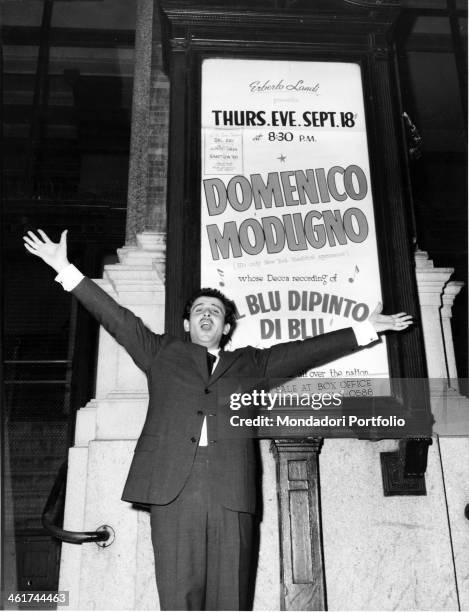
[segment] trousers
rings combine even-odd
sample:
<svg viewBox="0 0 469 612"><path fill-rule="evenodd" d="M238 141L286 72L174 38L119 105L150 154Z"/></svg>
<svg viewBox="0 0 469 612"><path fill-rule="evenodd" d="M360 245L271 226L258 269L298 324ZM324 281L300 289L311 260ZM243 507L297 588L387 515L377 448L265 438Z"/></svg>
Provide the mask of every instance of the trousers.
<svg viewBox="0 0 469 612"><path fill-rule="evenodd" d="M155 561L156 581L162 610L251 610L253 579L255 571L253 556L254 516L248 513L238 513L213 502L209 478L209 462L207 448L199 447L189 478L179 496L168 505L151 505L151 530Z"/></svg>

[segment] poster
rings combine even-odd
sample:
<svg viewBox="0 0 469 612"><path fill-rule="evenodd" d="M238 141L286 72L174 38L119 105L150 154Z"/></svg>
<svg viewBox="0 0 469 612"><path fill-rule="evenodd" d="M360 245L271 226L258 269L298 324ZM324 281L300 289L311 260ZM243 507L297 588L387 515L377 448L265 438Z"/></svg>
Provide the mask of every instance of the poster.
<svg viewBox="0 0 469 612"><path fill-rule="evenodd" d="M360 67L354 63L232 59L205 59L202 65L201 158L201 285L217 287L236 302L241 317L231 348L249 345L267 347L274 343L303 339L365 321L381 299L381 287ZM385 340L354 355L342 358L304 374L312 382L325 378L389 379ZM220 74L229 75L221 84Z"/></svg>

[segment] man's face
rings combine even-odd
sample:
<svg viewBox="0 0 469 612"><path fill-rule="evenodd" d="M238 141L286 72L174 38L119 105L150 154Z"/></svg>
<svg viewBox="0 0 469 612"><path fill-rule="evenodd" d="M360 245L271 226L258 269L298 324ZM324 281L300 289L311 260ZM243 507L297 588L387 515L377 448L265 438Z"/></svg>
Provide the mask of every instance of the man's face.
<svg viewBox="0 0 469 612"><path fill-rule="evenodd" d="M184 319L184 327L185 331L190 333L190 338L193 343L204 346L208 349L218 348L223 334L227 334L230 328L229 324L225 322L225 309L221 300L214 297L202 296L197 298L191 308L189 320Z"/></svg>

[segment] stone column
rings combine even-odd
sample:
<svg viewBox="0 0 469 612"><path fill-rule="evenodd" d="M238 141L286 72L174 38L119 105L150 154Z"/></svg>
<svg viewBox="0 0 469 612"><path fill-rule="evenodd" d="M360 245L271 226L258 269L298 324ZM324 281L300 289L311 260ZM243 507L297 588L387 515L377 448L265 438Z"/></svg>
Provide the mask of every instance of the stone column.
<svg viewBox="0 0 469 612"><path fill-rule="evenodd" d="M467 466L469 462L469 400L460 394L458 382L451 325L451 311L454 300L464 284L458 281L448 281L453 271L451 268L435 268L427 253L419 251L416 255L416 273L421 306L422 322L429 376L442 380L442 385L432 384L430 389L432 410L435 420L434 430L438 437L434 452L439 451L438 458L444 487L439 496L445 502L449 528L448 541L451 545L451 555L454 568L457 603L457 607L462 610L469 606L469 561L467 553L469 546L469 532L467 520L464 515L464 509L469 499L469 488L467 474ZM428 480L432 472L431 466L426 475ZM436 499L435 490L429 489ZM449 388L443 382L449 383Z"/></svg>
<svg viewBox="0 0 469 612"><path fill-rule="evenodd" d="M133 92L129 169L126 244L136 244L136 234L144 229L146 211L148 184L148 161L150 110L150 86L152 42L153 32L153 0L138 0L137 5L134 59Z"/></svg>
<svg viewBox="0 0 469 612"><path fill-rule="evenodd" d="M462 281L449 281L444 288L442 299L443 305L441 311L441 318L443 331L447 368L450 387L459 392L459 386L455 355L451 324L452 308L455 298L459 293L464 285Z"/></svg>
<svg viewBox="0 0 469 612"><path fill-rule="evenodd" d="M454 270L450 268L435 268L427 253L419 251L415 254L416 264L416 273L421 309L421 314L430 387L430 396L433 415L435 419L434 432L442 436L462 435L469 436L468 401L466 397L459 395L454 350L450 320L453 301L462 287L462 283L455 281L447 282Z"/></svg>
<svg viewBox="0 0 469 612"><path fill-rule="evenodd" d="M443 289L453 272L453 268L435 268L427 253L422 251L415 253L417 283L421 309L421 319L425 344L428 373L431 383L430 393L441 392L446 385L448 373L445 357L445 348L443 338L440 312L442 305L442 299Z"/></svg>
<svg viewBox="0 0 469 612"><path fill-rule="evenodd" d="M163 71L162 58L162 50L159 38L160 25L156 14L154 20L154 30L152 54L152 65L150 95L150 114L148 164L148 181L146 223L145 229L152 229L158 231L166 231L167 171L168 157L169 122L169 105L170 87L169 80Z"/></svg>
<svg viewBox="0 0 469 612"><path fill-rule="evenodd" d="M167 150L169 119L169 82L163 71L158 13L154 8L154 0L138 0L137 7L136 33L134 57L135 58L129 176L126 239L126 244L135 246L137 233L147 230L164 231L166 223L166 186Z"/></svg>

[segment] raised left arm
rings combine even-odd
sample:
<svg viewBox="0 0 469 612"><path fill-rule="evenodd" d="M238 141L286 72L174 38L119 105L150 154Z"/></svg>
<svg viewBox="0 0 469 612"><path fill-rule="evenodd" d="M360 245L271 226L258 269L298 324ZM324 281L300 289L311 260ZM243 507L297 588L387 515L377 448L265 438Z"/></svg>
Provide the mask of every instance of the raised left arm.
<svg viewBox="0 0 469 612"><path fill-rule="evenodd" d="M284 377L295 376L309 369L323 365L367 346L366 342L373 342L377 337L362 342L357 341L357 331L350 327L303 340L277 344L265 349L255 349L256 359L264 370L265 374L270 377ZM385 315L381 314L383 304L379 303L367 320L378 335L390 331L402 331L406 329L413 323L412 316L403 312L391 315Z"/></svg>

